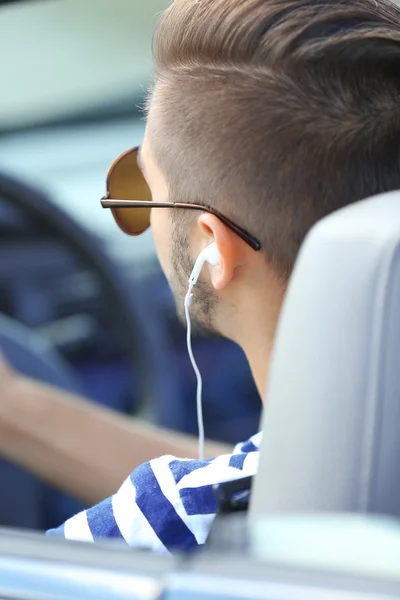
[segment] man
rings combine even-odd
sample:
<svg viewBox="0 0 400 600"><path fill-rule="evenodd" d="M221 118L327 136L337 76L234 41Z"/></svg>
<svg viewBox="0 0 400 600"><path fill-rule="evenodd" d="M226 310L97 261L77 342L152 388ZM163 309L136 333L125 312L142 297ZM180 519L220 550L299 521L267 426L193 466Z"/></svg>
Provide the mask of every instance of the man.
<svg viewBox="0 0 400 600"><path fill-rule="evenodd" d="M154 200L203 205L205 210L152 208L151 224L160 261L174 292L179 312L182 308L191 269L200 251L215 241L221 259L216 267L206 264L194 292L192 315L203 325L237 342L246 353L260 394L264 398L275 331L287 283L301 243L313 224L336 209L374 194L400 188L399 134L400 130L400 81L397 74L400 61L400 9L387 0L218 0L175 0L160 21L155 44L155 83L149 102L146 134L140 153L140 164ZM57 531L70 538L91 540L97 537L122 537L130 544L160 551L189 548L205 542L217 507L211 490L214 483L257 472L259 434L230 454L206 461L181 460L168 455L138 467L113 497L71 519ZM260 250L248 240L260 242Z"/></svg>

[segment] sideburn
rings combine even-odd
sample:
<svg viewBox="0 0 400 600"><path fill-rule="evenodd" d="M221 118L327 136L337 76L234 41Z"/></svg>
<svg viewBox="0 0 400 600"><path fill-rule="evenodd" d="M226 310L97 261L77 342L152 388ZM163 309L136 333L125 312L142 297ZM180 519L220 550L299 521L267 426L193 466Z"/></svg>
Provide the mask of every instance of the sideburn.
<svg viewBox="0 0 400 600"><path fill-rule="evenodd" d="M172 233L172 252L171 263L173 272L172 281L172 289L177 305L177 309L180 316L182 316L184 299L188 289L188 282L195 262L192 258L187 233L183 234L180 225L174 218ZM191 314L196 333L217 333L214 321L215 307L217 300L215 290L200 277L193 290L193 301L191 307Z"/></svg>

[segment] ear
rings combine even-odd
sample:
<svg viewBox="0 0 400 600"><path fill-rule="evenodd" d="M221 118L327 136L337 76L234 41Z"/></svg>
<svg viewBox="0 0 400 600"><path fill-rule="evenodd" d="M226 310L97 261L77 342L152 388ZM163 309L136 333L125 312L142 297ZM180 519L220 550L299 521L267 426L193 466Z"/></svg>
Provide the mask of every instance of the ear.
<svg viewBox="0 0 400 600"><path fill-rule="evenodd" d="M223 290L233 279L237 268L244 263L248 250L244 241L213 214L208 213L204 213L197 219L197 224L199 228L201 237L201 244L203 248L214 241L217 245L220 256L220 262L216 267L209 266L211 281L215 290Z"/></svg>

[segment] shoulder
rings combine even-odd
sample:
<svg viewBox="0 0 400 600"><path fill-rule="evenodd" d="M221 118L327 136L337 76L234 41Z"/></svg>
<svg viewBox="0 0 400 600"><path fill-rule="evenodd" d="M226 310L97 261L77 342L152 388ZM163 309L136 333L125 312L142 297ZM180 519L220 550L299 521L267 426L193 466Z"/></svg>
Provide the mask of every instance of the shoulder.
<svg viewBox="0 0 400 600"><path fill-rule="evenodd" d="M161 541L166 548L177 547L183 549L202 544L206 541L212 521L216 514L217 506L213 488L215 484L255 474L258 466L258 451L251 451L221 456L208 460L179 459L173 456L164 456L153 460L138 467L129 478L136 491L136 502Z"/></svg>
<svg viewBox="0 0 400 600"><path fill-rule="evenodd" d="M63 535L69 539L92 540L104 537L111 537L123 539L130 545L160 551L187 550L205 542L217 509L213 486L218 483L254 474L257 470L258 452L253 451L221 456L208 460L179 459L173 456L164 456L143 464L134 470L114 496L68 520L60 529L49 533Z"/></svg>
<svg viewBox="0 0 400 600"><path fill-rule="evenodd" d="M177 548L186 549L205 543L217 509L217 504L213 488L216 484L254 474L257 469L258 456L254 453L253 457L249 454L235 455L225 455L212 459L203 461L190 459L181 459L171 456L164 456L140 466L132 473L130 480L136 491L136 502L160 540L167 549Z"/></svg>

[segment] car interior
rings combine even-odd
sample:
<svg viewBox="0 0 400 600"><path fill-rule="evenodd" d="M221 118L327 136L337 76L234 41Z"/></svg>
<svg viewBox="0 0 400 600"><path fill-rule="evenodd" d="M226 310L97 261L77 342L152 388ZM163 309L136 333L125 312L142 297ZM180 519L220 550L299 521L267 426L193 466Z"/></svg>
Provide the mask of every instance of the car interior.
<svg viewBox="0 0 400 600"><path fill-rule="evenodd" d="M205 547L191 554L157 555L110 540L89 544L43 536L43 532L84 507L81 503L7 461L0 460L0 599L27 600L111 599L166 600L314 600L386 600L400 597L400 372L398 368L400 326L400 192L392 192L346 207L319 222L307 235L291 278L277 332L265 409L261 416L247 364L238 348L218 338L200 337L194 341L204 379L212 383L205 391L205 429L220 441L236 441L239 424L244 438L260 428L263 432L258 474L235 487L219 489L220 509ZM20 111L26 120L20 123L5 100L0 132L0 349L10 363L23 373L129 415L134 414L164 426L189 433L195 432L195 414L182 409L194 389L185 351L185 331L175 318L174 304L156 261L150 238L123 242L101 212L90 191L89 207L79 208L89 190L102 184L111 152L136 143L142 134L142 124L127 102L131 81L121 81L120 102L94 108L58 120L28 115L27 108ZM57 14L54 0L2 2L0 22L19 24L35 15L40 22ZM115 0L115 36L127 16L148 19L168 3L150 1L141 14L142 2ZM59 0L60 11L80 11L82 29L89 28L95 0L87 0L86 8L76 0ZM221 389L237 400L229 420L219 393ZM140 58L140 80L148 72L147 57ZM140 318L150 308L153 319ZM142 42L148 45L150 36L142 33ZM72 178L74 168L86 173Z"/></svg>
<svg viewBox="0 0 400 600"><path fill-rule="evenodd" d="M151 40L155 14L167 6L167 0L150 0L146 5L128 0L118 0L113 4L74 0L7 1L0 6L1 41L0 52L13 58L0 64L3 90L0 100L0 310L3 320L2 345L20 345L24 327L26 341L21 345L44 344L63 367L61 387L126 415L136 415L164 427L190 434L197 433L196 409L191 400L196 387L187 353L185 328L179 322L170 290L157 262L151 233L133 241L119 232L108 214L99 207L109 165L121 151L140 143L144 129L143 117L137 107L143 103L143 91L148 83L151 66ZM219 337L199 335L193 340L193 347L206 382L203 396L205 425L209 438L232 444L255 433L260 419L260 401L245 357L236 345ZM0 524L44 531L55 526L84 507L81 501L52 488L4 459L0 461L5 492L0 500ZM9 359L14 368L29 376L44 377L36 359L15 351ZM25 490L18 508L13 500L18 490ZM113 42L106 51L102 40L106 35ZM31 76L40 63L40 78ZM142 319L142 313L151 312L151 319Z"/></svg>
<svg viewBox="0 0 400 600"><path fill-rule="evenodd" d="M0 597L9 598L124 598L298 598L396 598L400 596L400 488L396 472L400 454L398 406L399 376L395 358L399 335L399 312L398 308L400 223L399 192L359 202L330 216L313 228L303 246L289 287L277 338L271 382L262 423L264 438L261 450L259 471L253 484L249 511L217 516L210 539L203 551L189 556L156 556L109 541L93 545L47 538L14 530L3 530L0 539ZM301 344L301 368L296 367L294 358ZM304 340L304 326L311 325L311 334ZM343 344L343 327L348 333L349 343ZM293 413L295 403L301 404L301 411Z"/></svg>

